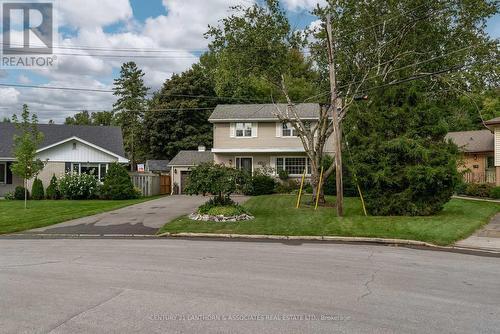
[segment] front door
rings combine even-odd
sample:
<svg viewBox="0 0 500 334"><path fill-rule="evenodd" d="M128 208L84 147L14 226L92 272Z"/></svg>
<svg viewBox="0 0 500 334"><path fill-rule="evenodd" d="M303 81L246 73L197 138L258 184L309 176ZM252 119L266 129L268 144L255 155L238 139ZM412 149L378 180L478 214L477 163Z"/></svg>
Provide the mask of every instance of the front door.
<svg viewBox="0 0 500 334"><path fill-rule="evenodd" d="M251 174L252 174L253 170L253 158L249 157L243 157L239 158L236 158L236 165L238 169L245 171Z"/></svg>

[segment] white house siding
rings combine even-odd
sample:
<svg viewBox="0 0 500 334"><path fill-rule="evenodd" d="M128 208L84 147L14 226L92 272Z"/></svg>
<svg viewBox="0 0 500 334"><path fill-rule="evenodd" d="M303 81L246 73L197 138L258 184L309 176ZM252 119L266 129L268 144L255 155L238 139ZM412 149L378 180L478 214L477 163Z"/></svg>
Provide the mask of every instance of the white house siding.
<svg viewBox="0 0 500 334"><path fill-rule="evenodd" d="M500 167L500 126L495 128L495 165L496 167Z"/></svg>
<svg viewBox="0 0 500 334"><path fill-rule="evenodd" d="M115 157L85 144L75 140L76 141L71 141L43 151L38 154L38 156L42 161L57 162L68 162L91 163L111 163L119 160ZM73 144L76 144L75 150Z"/></svg>

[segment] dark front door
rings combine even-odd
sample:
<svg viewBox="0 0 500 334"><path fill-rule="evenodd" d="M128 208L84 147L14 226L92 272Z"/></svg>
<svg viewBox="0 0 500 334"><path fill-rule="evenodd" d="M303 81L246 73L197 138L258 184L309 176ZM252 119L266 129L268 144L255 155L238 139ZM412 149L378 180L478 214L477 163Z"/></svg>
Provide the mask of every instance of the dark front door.
<svg viewBox="0 0 500 334"><path fill-rule="evenodd" d="M181 194L185 194L185 189L189 181L189 179L190 171L182 171L181 174Z"/></svg>
<svg viewBox="0 0 500 334"><path fill-rule="evenodd" d="M236 160L237 164L237 168L241 170L245 171L251 174L253 171L253 160L250 156L250 158L237 158Z"/></svg>

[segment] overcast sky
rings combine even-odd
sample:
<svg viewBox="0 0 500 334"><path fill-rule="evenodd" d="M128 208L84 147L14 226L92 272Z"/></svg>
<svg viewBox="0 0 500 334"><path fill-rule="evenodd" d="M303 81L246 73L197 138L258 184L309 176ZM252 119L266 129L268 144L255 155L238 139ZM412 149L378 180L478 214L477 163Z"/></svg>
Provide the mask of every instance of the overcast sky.
<svg viewBox="0 0 500 334"><path fill-rule="evenodd" d="M120 65L125 61L135 60L146 73L145 81L149 88L158 89L166 79L174 73L179 73L187 69L198 59L199 51L207 47L207 42L203 36L209 24L214 25L222 18L230 14L229 6L239 4L248 6L255 0L74 0L57 1L57 15L59 27L58 45L65 49L55 49L58 59L58 68L49 70L0 70L0 83L94 88L99 89L111 89L113 80L118 74ZM83 109L93 110L102 109L110 109L115 97L111 94L0 87L0 117L9 117L20 110L21 104L26 103L39 115L41 122L47 122L50 118L59 123L63 122L65 117ZM317 19L308 12L319 0L282 0L293 26L298 29L304 28ZM153 56L162 58L106 58L95 56L103 51L71 49L76 46L86 46L110 49L138 48L151 49L171 49L163 53L145 52L114 51L110 54ZM488 31L493 37L500 37L500 19L498 15L489 22ZM61 53L82 54L87 56L63 55Z"/></svg>

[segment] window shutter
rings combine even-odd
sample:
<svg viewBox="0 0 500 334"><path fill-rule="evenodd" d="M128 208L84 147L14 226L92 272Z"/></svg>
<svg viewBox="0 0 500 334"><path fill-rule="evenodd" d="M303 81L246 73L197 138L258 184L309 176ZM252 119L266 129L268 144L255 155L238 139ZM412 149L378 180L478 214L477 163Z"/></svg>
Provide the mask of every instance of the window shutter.
<svg viewBox="0 0 500 334"><path fill-rule="evenodd" d="M276 122L276 137L281 137L282 133L282 127L283 127L282 123L278 122L277 124Z"/></svg>
<svg viewBox="0 0 500 334"><path fill-rule="evenodd" d="M6 165L6 169L7 169L6 173L7 175L6 180L6 184L11 185L13 182L13 177L12 173L11 168L12 163L11 162L7 162Z"/></svg>
<svg viewBox="0 0 500 334"><path fill-rule="evenodd" d="M230 136L231 138L235 137L235 123L230 123Z"/></svg>
<svg viewBox="0 0 500 334"><path fill-rule="evenodd" d="M252 136L253 138L257 138L258 136L258 123L252 123Z"/></svg>

